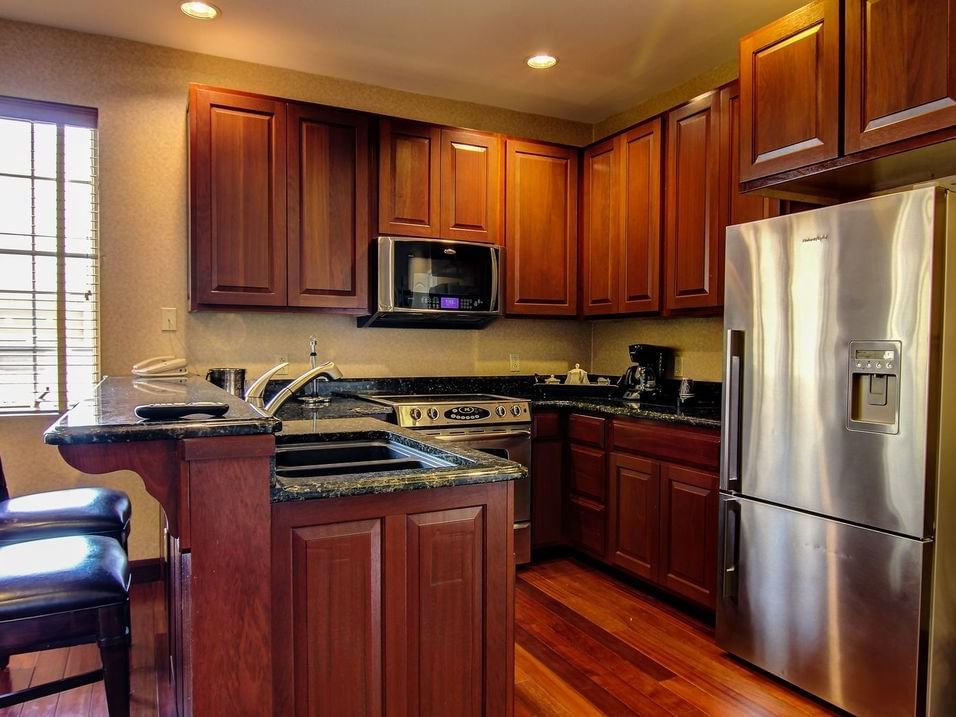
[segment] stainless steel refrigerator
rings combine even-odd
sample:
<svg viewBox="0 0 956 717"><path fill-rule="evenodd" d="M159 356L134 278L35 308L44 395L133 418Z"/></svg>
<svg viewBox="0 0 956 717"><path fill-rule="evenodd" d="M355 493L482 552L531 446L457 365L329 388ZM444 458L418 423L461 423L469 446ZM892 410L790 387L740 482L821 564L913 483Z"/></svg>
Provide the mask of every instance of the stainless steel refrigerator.
<svg viewBox="0 0 956 717"><path fill-rule="evenodd" d="M956 302L956 201L944 189L929 187L728 228L726 237L725 360L718 572L717 641L722 648L852 713L864 715L956 715Z"/></svg>

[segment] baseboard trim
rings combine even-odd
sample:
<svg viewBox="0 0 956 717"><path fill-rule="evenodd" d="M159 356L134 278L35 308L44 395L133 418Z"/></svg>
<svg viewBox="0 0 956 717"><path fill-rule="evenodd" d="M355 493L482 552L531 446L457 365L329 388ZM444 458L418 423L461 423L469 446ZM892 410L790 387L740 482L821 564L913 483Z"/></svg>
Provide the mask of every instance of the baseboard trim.
<svg viewBox="0 0 956 717"><path fill-rule="evenodd" d="M152 558L130 561L131 584L140 584L158 581L162 580L162 564L160 558Z"/></svg>

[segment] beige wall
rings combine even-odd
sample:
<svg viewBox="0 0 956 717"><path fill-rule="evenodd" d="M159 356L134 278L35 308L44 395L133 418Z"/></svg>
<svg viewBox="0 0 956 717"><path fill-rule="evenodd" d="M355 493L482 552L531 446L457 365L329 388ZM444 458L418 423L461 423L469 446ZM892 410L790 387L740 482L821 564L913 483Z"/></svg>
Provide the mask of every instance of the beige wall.
<svg viewBox="0 0 956 717"><path fill-rule="evenodd" d="M722 318L687 318L675 319L647 318L643 319L625 319L594 322L592 343L593 371L597 373L621 374L629 364L628 345L635 343L645 343L673 347L683 359L683 376L701 380L720 381L722 374Z"/></svg>
<svg viewBox="0 0 956 717"><path fill-rule="evenodd" d="M592 326L576 321L503 320L480 332L359 330L349 317L307 314L187 313L187 170L185 113L188 83L196 82L576 145L588 144L594 129L589 125L420 95L116 39L0 20L0 94L92 106L99 108L102 365L103 374L126 375L132 362L163 353L186 354L195 373L213 365L245 365L253 375L283 354L291 357L293 371L306 365L308 335L319 336L322 357L334 359L349 376L507 374L509 353L519 353L522 372L561 372L577 361L597 371L619 373L627 364L626 345L634 340L635 328L687 348L687 373L701 378L714 377L712 353L719 350L719 330L716 342L696 338L697 324L677 322L669 330L654 321L596 323L593 330L595 353L591 362ZM67 467L54 448L41 445L41 435L50 417L10 418L0 418L0 450L13 494L80 484L108 484L125 488L133 498L135 516L130 555L135 559L158 555L159 527L157 506L134 474L86 477ZM180 330L171 335L160 332L160 308L178 308ZM637 116L633 111L607 126L613 126Z"/></svg>

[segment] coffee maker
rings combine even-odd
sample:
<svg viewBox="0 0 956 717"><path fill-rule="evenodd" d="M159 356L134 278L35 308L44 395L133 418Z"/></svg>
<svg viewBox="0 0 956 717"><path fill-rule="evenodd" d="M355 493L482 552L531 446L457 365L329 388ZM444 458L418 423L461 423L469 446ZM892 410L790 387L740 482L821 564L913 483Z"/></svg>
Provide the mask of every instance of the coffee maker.
<svg viewBox="0 0 956 717"><path fill-rule="evenodd" d="M630 366L623 375L621 382L624 400L631 401L652 401L659 397L662 392L661 382L664 375L665 367L671 360L673 356L673 348L642 344L634 344L629 346L629 355L634 365Z"/></svg>

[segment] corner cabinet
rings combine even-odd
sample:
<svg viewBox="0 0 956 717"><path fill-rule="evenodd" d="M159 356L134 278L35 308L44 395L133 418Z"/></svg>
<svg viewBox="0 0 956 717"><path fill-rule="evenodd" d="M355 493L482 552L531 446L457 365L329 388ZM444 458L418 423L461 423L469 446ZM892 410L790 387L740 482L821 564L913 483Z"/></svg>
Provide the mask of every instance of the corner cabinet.
<svg viewBox="0 0 956 717"><path fill-rule="evenodd" d="M427 237L500 244L502 191L500 139L497 135L399 120L383 119L380 125L379 202L379 230L382 234Z"/></svg>
<svg viewBox="0 0 956 717"><path fill-rule="evenodd" d="M508 315L575 316L577 312L577 259L578 149L569 147L508 139L506 144L505 297L505 310Z"/></svg>
<svg viewBox="0 0 956 717"><path fill-rule="evenodd" d="M369 211L368 122L362 114L195 85L190 87L190 301L192 310L207 308L301 307L359 313L367 310L367 248L369 240Z"/></svg>
<svg viewBox="0 0 956 717"><path fill-rule="evenodd" d="M491 715L505 717L514 713L512 483L503 482L397 493L276 504L272 508L274 713L284 715L418 714Z"/></svg>
<svg viewBox="0 0 956 717"><path fill-rule="evenodd" d="M656 118L613 138L587 148L583 155L582 288L581 311L586 316L620 314L654 313L660 310L661 232L662 122Z"/></svg>

